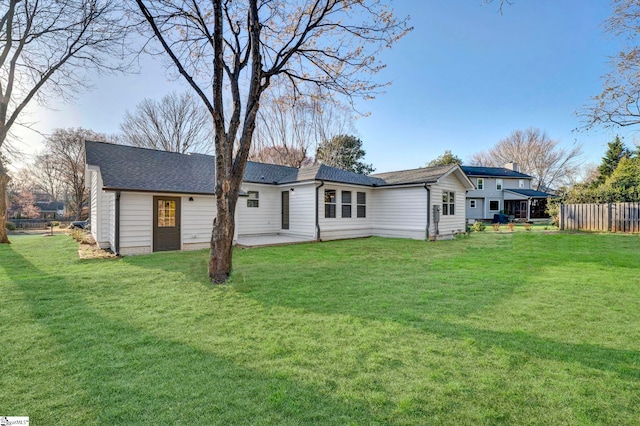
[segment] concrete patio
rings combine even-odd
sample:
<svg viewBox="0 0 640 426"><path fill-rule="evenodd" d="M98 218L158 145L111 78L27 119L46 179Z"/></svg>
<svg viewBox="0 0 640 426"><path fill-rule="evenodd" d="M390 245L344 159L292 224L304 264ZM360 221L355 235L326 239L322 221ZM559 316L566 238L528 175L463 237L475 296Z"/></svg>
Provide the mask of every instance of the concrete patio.
<svg viewBox="0 0 640 426"><path fill-rule="evenodd" d="M239 236L236 242L236 246L240 248L249 248L270 246L283 245L306 243L315 241L314 239L287 235L273 234L266 235L249 235Z"/></svg>

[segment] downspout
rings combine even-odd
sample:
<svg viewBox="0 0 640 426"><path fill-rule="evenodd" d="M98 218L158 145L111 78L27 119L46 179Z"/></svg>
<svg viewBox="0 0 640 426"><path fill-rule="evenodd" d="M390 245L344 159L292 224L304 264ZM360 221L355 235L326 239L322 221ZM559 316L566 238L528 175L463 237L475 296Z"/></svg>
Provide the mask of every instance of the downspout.
<svg viewBox="0 0 640 426"><path fill-rule="evenodd" d="M425 240L429 242L429 237L430 221L431 215L430 194L430 189L426 183L425 182L424 187L424 188L427 192L427 214L426 221Z"/></svg>
<svg viewBox="0 0 640 426"><path fill-rule="evenodd" d="M116 191L115 206L115 244L114 253L119 256L120 242L120 205L121 191Z"/></svg>
<svg viewBox="0 0 640 426"><path fill-rule="evenodd" d="M324 182L323 180L319 181L321 182L319 186L316 186L315 203L315 217L316 233L316 237L317 241L321 241L321 236L320 231L321 233L319 222L319 189L324 186Z"/></svg>

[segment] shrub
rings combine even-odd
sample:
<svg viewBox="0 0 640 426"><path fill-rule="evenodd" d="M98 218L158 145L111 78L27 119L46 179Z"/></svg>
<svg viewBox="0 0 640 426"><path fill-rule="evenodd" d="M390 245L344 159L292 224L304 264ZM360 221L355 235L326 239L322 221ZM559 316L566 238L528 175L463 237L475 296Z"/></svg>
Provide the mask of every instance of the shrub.
<svg viewBox="0 0 640 426"><path fill-rule="evenodd" d="M10 231L12 231L16 230L16 225L12 222L9 221L5 222L5 228Z"/></svg>
<svg viewBox="0 0 640 426"><path fill-rule="evenodd" d="M493 230L497 232L500 230L500 223L493 223L492 226Z"/></svg>
<svg viewBox="0 0 640 426"><path fill-rule="evenodd" d="M527 231L531 231L532 229L532 224L528 222L526 222L524 226L525 226L525 230Z"/></svg>
<svg viewBox="0 0 640 426"><path fill-rule="evenodd" d="M507 225L509 231L512 232L514 231L515 224L513 222L509 222Z"/></svg>
<svg viewBox="0 0 640 426"><path fill-rule="evenodd" d="M557 226L559 223L559 216L561 200L560 198L547 198L547 204L546 213L550 216L552 225Z"/></svg>
<svg viewBox="0 0 640 426"><path fill-rule="evenodd" d="M484 231L486 227L484 223L482 222L475 222L472 227L475 232L480 232Z"/></svg>
<svg viewBox="0 0 640 426"><path fill-rule="evenodd" d="M71 235L73 239L82 244L85 243L87 244L90 243L90 239L89 234L84 230L75 228L71 230Z"/></svg>

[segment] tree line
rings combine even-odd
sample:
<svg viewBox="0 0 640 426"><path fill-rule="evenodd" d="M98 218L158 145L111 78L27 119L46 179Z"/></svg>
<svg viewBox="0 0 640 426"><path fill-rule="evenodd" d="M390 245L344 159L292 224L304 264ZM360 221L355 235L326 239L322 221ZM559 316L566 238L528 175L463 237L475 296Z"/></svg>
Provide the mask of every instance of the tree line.
<svg viewBox="0 0 640 426"><path fill-rule="evenodd" d="M617 135L614 140L608 143L608 147L599 165L588 174L585 181L568 188L563 188L559 193L561 202L574 204L593 203L640 202L640 148L630 149Z"/></svg>

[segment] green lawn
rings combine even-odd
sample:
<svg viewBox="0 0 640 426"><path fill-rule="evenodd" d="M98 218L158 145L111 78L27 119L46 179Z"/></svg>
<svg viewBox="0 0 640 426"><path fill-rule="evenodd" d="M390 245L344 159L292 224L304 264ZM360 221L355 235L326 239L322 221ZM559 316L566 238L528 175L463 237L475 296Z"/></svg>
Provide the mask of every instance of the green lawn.
<svg viewBox="0 0 640 426"><path fill-rule="evenodd" d="M230 286L212 286L206 279L207 252L169 253L105 260L78 260L76 243L66 236L15 236L11 246L0 246L0 415L29 416L32 424L110 425L115 424L254 424L258 425L487 424L640 424L640 240L638 236L530 232L498 233L489 230L464 239L436 243L380 238L235 251L235 270Z"/></svg>

